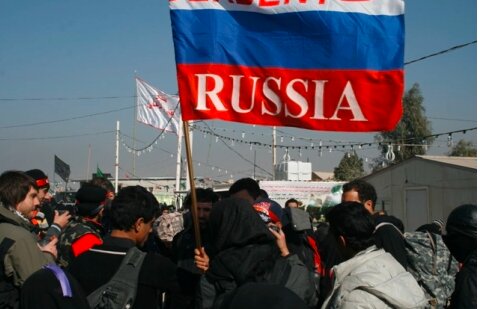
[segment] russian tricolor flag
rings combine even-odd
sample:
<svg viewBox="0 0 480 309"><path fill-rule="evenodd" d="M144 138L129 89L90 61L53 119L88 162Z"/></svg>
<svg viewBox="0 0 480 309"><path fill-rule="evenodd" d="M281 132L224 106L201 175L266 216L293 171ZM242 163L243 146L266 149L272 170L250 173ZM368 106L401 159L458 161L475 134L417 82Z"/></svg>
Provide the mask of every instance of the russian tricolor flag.
<svg viewBox="0 0 480 309"><path fill-rule="evenodd" d="M170 0L170 7L182 116L184 120L203 119L219 119L253 124L293 126L316 130L339 131L375 131L392 130L401 117L402 111L404 44L404 0Z"/></svg>

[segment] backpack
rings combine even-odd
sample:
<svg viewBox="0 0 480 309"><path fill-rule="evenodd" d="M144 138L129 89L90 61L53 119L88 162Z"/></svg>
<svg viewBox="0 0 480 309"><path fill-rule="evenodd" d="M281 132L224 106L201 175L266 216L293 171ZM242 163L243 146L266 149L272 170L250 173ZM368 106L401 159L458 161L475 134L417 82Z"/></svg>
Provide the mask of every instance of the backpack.
<svg viewBox="0 0 480 309"><path fill-rule="evenodd" d="M73 294L69 279L68 278L65 273L64 270L57 265L53 263L49 263L49 264L43 266L42 268L51 271L54 275L60 284L61 289L63 298L64 297L73 297Z"/></svg>
<svg viewBox="0 0 480 309"><path fill-rule="evenodd" d="M171 242L176 234L184 229L184 225L183 214L179 212L175 212L173 213L169 213L161 215L154 223L154 230L160 240L165 241Z"/></svg>
<svg viewBox="0 0 480 309"><path fill-rule="evenodd" d="M87 299L92 309L119 309L123 308L127 309L132 307L134 303L136 295L138 282L139 273L146 254L135 247L131 247L123 259L119 268L112 278L106 283L88 295ZM97 251L97 249L90 249L90 251Z"/></svg>
<svg viewBox="0 0 480 309"><path fill-rule="evenodd" d="M424 291L430 307L434 308L439 307L444 308L448 303L449 299L455 288L455 275L458 270L458 263L447 248L441 236L427 231L423 232L418 231L416 232L407 232L403 234L408 261L407 270L412 274ZM388 224L393 224L384 222L377 225L376 230L383 225Z"/></svg>
<svg viewBox="0 0 480 309"><path fill-rule="evenodd" d="M4 238L0 244L0 308L19 308L19 301L20 297L19 288L14 285L12 279L6 277L5 272L5 267L4 262L5 256L9 249L14 245L15 241L9 238Z"/></svg>

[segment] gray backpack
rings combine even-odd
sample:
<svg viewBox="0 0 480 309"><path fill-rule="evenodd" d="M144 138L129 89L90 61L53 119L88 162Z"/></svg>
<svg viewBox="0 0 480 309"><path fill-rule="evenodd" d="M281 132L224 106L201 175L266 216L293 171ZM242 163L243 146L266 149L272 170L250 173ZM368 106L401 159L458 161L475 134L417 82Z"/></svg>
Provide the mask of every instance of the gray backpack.
<svg viewBox="0 0 480 309"><path fill-rule="evenodd" d="M139 273L146 254L135 247L132 247L127 253L115 275L106 283L98 288L90 294L87 297L89 305L93 309L127 309L132 307L134 303L136 295L138 282ZM107 253L96 249L89 249L92 251Z"/></svg>
<svg viewBox="0 0 480 309"><path fill-rule="evenodd" d="M403 234L397 229L404 236L408 263L407 270L412 274L424 291L425 295L428 300L428 307L433 308L443 308L447 306L450 297L454 290L455 284L455 275L458 270L458 263L447 248L441 236L436 234L425 231L407 232ZM376 230L383 225L388 224L394 226L393 224L384 222L377 225Z"/></svg>

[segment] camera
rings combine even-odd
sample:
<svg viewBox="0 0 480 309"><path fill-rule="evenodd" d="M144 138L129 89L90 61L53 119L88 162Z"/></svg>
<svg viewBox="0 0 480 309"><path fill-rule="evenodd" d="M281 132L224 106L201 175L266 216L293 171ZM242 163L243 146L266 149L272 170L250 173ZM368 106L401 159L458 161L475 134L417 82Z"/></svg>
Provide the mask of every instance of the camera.
<svg viewBox="0 0 480 309"><path fill-rule="evenodd" d="M277 232L278 234L280 232L280 228L278 226L274 225L269 225L269 228Z"/></svg>

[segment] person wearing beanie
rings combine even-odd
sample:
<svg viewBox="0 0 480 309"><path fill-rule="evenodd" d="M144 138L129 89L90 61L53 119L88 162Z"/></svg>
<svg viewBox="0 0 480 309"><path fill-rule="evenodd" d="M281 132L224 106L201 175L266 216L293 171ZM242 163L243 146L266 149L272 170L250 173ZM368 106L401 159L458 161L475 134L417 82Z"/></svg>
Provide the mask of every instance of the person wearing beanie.
<svg viewBox="0 0 480 309"><path fill-rule="evenodd" d="M49 181L47 176L44 172L39 169L32 169L25 172L26 174L34 179L38 190L38 198L40 202L40 207L35 210L35 214L31 221L34 226L40 231L37 232L44 231L50 226L49 221L52 222L53 220L53 210L48 212L48 207L42 207L44 203L49 201L51 198L49 191L50 186ZM51 220L47 220L47 216L49 216ZM42 210L41 208L46 208ZM62 230L60 228L59 232Z"/></svg>
<svg viewBox="0 0 480 309"><path fill-rule="evenodd" d="M41 169L32 169L24 172L34 180L38 190L38 197L40 204L38 208L35 211L34 217L31 219L31 223L34 225L35 229L34 229L42 243L47 243L54 238L59 238L60 233L67 225L71 217L71 215L67 212L60 214L56 211L51 203L52 196L49 194L50 185L48 177Z"/></svg>
<svg viewBox="0 0 480 309"><path fill-rule="evenodd" d="M457 207L452 211L448 217L446 225L446 234L443 238L445 243L453 255L462 265L460 270L455 277L455 288L451 298L450 308L477 308L477 213L477 205L466 204Z"/></svg>
<svg viewBox="0 0 480 309"><path fill-rule="evenodd" d="M38 197L41 204L44 200L48 200L52 197L50 193L49 194L50 185L48 177L42 170L38 169L32 169L25 172L25 174L26 174L34 179L37 187L38 189Z"/></svg>
<svg viewBox="0 0 480 309"><path fill-rule="evenodd" d="M60 237L58 245L58 262L62 267L66 268L73 259L94 246L99 245L103 243L102 238L104 231L101 222L107 197L107 191L100 187L89 184L85 184L76 192L76 210L78 217L72 220Z"/></svg>
<svg viewBox="0 0 480 309"><path fill-rule="evenodd" d="M104 229L104 233L107 234L111 232L111 225L109 215L111 205L111 201L114 199L115 195L115 189L113 185L107 178L103 177L94 177L93 179L89 181L89 184L101 187L107 191L107 198L102 217L102 221L101 223Z"/></svg>

